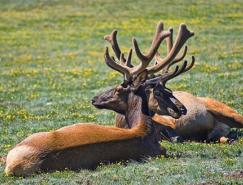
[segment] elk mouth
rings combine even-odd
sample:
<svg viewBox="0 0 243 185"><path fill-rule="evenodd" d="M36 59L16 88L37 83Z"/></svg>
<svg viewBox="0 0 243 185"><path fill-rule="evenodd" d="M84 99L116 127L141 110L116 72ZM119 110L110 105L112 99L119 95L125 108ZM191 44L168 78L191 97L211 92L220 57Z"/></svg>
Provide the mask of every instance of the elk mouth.
<svg viewBox="0 0 243 185"><path fill-rule="evenodd" d="M102 109L103 107L101 103L97 101L98 99L97 95L96 97L94 97L91 101L92 105L96 107L97 108Z"/></svg>
<svg viewBox="0 0 243 185"><path fill-rule="evenodd" d="M172 104L172 106L169 106L166 108L169 115L176 119L180 118L181 116L186 114L187 113L187 109L181 104L181 106L179 103L179 105L175 103L176 104Z"/></svg>
<svg viewBox="0 0 243 185"><path fill-rule="evenodd" d="M184 107L180 107L178 108L181 114L182 115L186 115L187 111L187 109L183 106Z"/></svg>
<svg viewBox="0 0 243 185"><path fill-rule="evenodd" d="M167 110L169 113L174 114L171 112L174 112L175 116L176 117L180 117L181 115L185 115L187 112L187 110L185 106L177 99L176 99L174 96L169 98L170 100L173 104L172 105L174 106L170 107L172 108L168 107ZM178 114L178 116L175 115Z"/></svg>
<svg viewBox="0 0 243 185"><path fill-rule="evenodd" d="M162 97L156 97L158 101L163 103L159 103L158 106L159 109L158 112L159 113L163 114L164 113L159 111L165 110L168 115L176 119L180 118L181 116L186 114L187 112L187 110L185 106L181 103L176 98L172 96L173 97L168 97L166 101L162 99L160 98Z"/></svg>

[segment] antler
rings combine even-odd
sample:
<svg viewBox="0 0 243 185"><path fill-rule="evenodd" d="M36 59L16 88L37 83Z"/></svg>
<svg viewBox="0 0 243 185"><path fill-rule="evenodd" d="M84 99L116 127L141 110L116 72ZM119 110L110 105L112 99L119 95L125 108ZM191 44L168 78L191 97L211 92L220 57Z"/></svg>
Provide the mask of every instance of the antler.
<svg viewBox="0 0 243 185"><path fill-rule="evenodd" d="M155 34L153 38L152 44L149 51L146 55L142 53L135 38L133 39L133 43L134 49L137 55L141 62L140 64L134 67L131 64L132 49L130 49L128 57L128 59L126 60L123 53L122 54L116 38L117 34L117 31L115 30L109 35L108 35L103 38L109 42L110 42L114 52L116 56L119 60L119 63L116 62L114 58L109 56L108 48L106 48L105 56L106 64L112 68L113 69L123 74L125 79L125 80L129 80L134 76L145 70L155 55L161 43L166 37L170 36L170 32L168 31L163 31L163 24L161 21L157 26L157 28Z"/></svg>
<svg viewBox="0 0 243 185"><path fill-rule="evenodd" d="M148 71L151 75L151 73L155 73L159 71L165 67L166 65L170 66L178 62L184 58L186 54L187 50L187 47L185 47L184 51L182 55L182 56L176 58L177 55L184 44L190 37L194 35L194 33L188 30L188 29L185 24L181 24L179 30L179 32L173 45L173 29L171 28L169 29L170 35L166 40L167 46L167 56L164 58L163 59L158 56L160 55L156 55L156 64L153 66L147 68Z"/></svg>
<svg viewBox="0 0 243 185"><path fill-rule="evenodd" d="M168 31L164 31L163 24L161 21L157 26L155 34L153 38L151 46L147 54L142 53L135 38L133 38L133 45L136 55L140 59L141 63L133 68L132 63L131 65L132 49L130 49L127 60L121 51L117 41L117 31L115 30L109 35L105 36L104 39L108 41L111 45L116 56L119 60L119 63L115 61L114 57L111 57L109 54L108 48L106 48L105 56L106 64L115 70L123 74L126 82L130 80L142 71L147 70L149 74L152 74L164 69L162 74L168 73L169 67L185 58L187 51L187 45L185 48L181 56L177 57L179 52L185 43L190 37L194 35L194 33L188 30L185 24L181 24L179 30L178 34L173 45L173 30L171 27ZM167 50L167 56L163 59L156 53L161 43L166 38ZM192 61L191 65L187 67L187 61L183 64L185 64L184 68L180 69L179 71L175 73L177 75L171 75L170 79L190 69L194 64L195 57L192 57ZM156 65L148 67L149 64L156 54Z"/></svg>

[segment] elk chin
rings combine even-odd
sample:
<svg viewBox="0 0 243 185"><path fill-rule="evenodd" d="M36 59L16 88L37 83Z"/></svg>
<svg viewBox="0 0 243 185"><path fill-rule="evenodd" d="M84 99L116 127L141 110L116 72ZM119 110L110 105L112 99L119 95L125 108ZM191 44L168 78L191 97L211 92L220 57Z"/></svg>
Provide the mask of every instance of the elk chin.
<svg viewBox="0 0 243 185"><path fill-rule="evenodd" d="M101 109L105 106L102 106L100 103L94 102L92 100L92 105L99 109Z"/></svg>
<svg viewBox="0 0 243 185"><path fill-rule="evenodd" d="M180 118L181 114L180 113L175 111L172 109L168 107L167 110L168 114L172 117L176 119Z"/></svg>

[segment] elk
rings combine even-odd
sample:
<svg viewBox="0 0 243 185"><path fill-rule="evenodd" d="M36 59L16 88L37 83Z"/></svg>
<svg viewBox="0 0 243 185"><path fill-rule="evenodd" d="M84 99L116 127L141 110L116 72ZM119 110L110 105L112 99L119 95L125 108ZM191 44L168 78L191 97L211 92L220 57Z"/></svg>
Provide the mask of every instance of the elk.
<svg viewBox="0 0 243 185"><path fill-rule="evenodd" d="M150 52L153 53L149 57L145 56L139 65L135 67L131 70L119 64L115 63L109 55L107 47L105 54L105 60L107 65L123 73L124 77L124 82L112 91L125 103L120 103L116 112L124 113L125 117L131 128L131 129L118 128L113 126L103 126L90 123L81 123L63 127L54 131L46 132L41 132L33 134L25 139L14 147L7 155L5 172L7 175L26 176L30 175L39 171L49 171L69 169L72 170L78 170L83 168L94 169L101 163L106 163L132 159L135 160L140 160L148 156L157 156L166 153L165 149L161 147L158 140L154 134L153 124L151 122L151 114L148 99L154 98L158 99L161 111L169 115L178 117L186 112L185 108L178 100L174 98L171 92L167 92L168 99L158 98L158 94L153 94L147 92L147 87L154 89L155 92L160 91L163 86L159 85L158 81L165 82L178 75L186 68L187 62L181 68L177 67L173 71L152 79L145 81L148 72L146 67L154 56L162 40L168 36L168 32L163 33L160 26L157 30L156 37ZM134 39L134 46L138 56L142 56L140 51ZM102 106L105 106L106 102L103 102ZM93 98L93 105L95 103Z"/></svg>
<svg viewBox="0 0 243 185"><path fill-rule="evenodd" d="M136 87L125 86L127 87L120 86L115 89L117 94L125 96L127 104L126 118L131 126L131 129L126 129L109 126L104 126L88 123L82 123L64 127L50 132L42 132L33 134L15 146L7 155L5 173L8 175L27 176L39 171L49 171L69 169L72 170L78 170L82 168L94 169L101 163L113 162L132 159L134 160L138 160L148 156L152 157L163 154L165 155L165 149L161 147L153 132L153 127L151 124L151 117L149 113L145 91L145 86L141 86ZM179 108L174 109L176 115L182 113L178 112ZM180 110L182 109L183 105L181 105ZM178 101L177 106L180 104ZM169 104L173 102L168 102Z"/></svg>
<svg viewBox="0 0 243 185"><path fill-rule="evenodd" d="M175 136L180 137L180 140L184 140L205 141L209 142L214 141L218 141L222 143L231 142L231 138L226 138L230 131L230 128L243 128L243 116L238 113L227 105L211 98L205 97L197 97L187 92L178 91L174 91L173 94L187 109L187 114L180 117L181 118L176 119L170 116L154 115L153 120L157 122L170 127L172 132L171 136ZM170 67L181 60L178 60L168 65L162 73L162 74L166 74ZM157 54L156 60L158 63L161 59ZM168 47L168 52L170 49Z"/></svg>
<svg viewBox="0 0 243 185"><path fill-rule="evenodd" d="M230 128L243 128L243 116L238 113L234 110L225 104L213 99L206 97L196 97L189 93L180 91L174 91L173 94L187 109L187 114L183 115L179 118L174 117L155 114L152 119L155 124L156 128L160 127L157 125L163 125L169 127L171 137L174 136L179 136L182 140L209 141L213 141L226 142L231 140L226 136L230 133ZM116 38L117 32L113 31L110 35L104 37L106 40L111 43L113 49L118 59L121 54ZM187 46L185 46L184 50L182 55L172 60L161 67L162 71L162 74L166 74L170 67L181 61L185 58L187 51ZM167 51L167 55L173 52L176 45L178 45L177 40L173 44L173 30L171 27L169 30L170 34L166 39ZM116 117L116 126L122 128L128 128L129 126L124 118L124 115L118 113ZM158 103L151 100L149 102L151 108L155 110L159 108ZM163 60L157 52L155 58L156 63L162 63L168 56ZM190 69L194 63L194 56L191 65L185 71ZM129 67L133 67L131 63L129 63ZM151 73L155 72L151 69ZM179 53L176 51L175 55ZM156 132L159 134L160 131Z"/></svg>
<svg viewBox="0 0 243 185"><path fill-rule="evenodd" d="M170 125L174 131L176 135L181 136L182 139L190 140L203 141L203 140L210 141L214 141L225 142L231 140L226 136L230 133L230 128L243 128L243 116L238 113L234 110L225 104L213 99L206 97L196 97L189 93L185 92L178 91L174 91L173 95L184 104L188 111L186 115L182 115L179 119L175 119L171 117L165 116L161 119L162 115L156 115L153 119L160 123L164 125ZM162 72L162 74L166 74L171 66L181 61L186 56L187 46L182 56L176 60L175 60L167 65ZM166 39L167 47L167 53L171 52L173 45L173 29L170 29L171 35ZM158 55L156 55L155 59L158 63L163 59Z"/></svg>

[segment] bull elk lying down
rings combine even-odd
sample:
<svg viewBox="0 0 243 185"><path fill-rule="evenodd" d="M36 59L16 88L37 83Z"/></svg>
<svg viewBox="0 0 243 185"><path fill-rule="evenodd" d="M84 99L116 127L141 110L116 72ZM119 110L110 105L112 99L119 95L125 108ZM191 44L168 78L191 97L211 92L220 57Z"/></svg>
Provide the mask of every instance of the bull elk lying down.
<svg viewBox="0 0 243 185"><path fill-rule="evenodd" d="M231 108L223 103L217 101L213 99L205 97L196 97L189 93L180 91L174 91L173 94L187 109L187 113L178 118L156 114L152 117L156 129L158 127L157 134L160 135L159 125L163 125L170 128L167 137L178 136L182 139L200 141L216 141L225 142L229 141L228 135L230 131L230 128L243 128L243 116L241 115ZM182 56L176 57L176 56L184 43L192 34L185 35L182 30L185 28L180 29L177 38L173 44L173 30L171 27L168 32L171 34L166 35L167 55L164 59L161 59L159 55L154 56L156 63L161 64L154 67L148 67L149 74L154 73L162 69L162 75L166 74L171 66L183 60L187 52L187 46L185 46ZM121 53L116 36L118 31L114 31L109 35L105 36L105 39L110 42L116 56L119 60L121 58L121 63L125 61L124 57ZM123 114L119 114L119 111L116 117L116 126L122 128L128 128L130 127ZM114 88L100 95L100 97L106 97L106 99L111 99L115 98L113 92ZM159 111L159 105L152 100L149 100L150 107L154 110ZM126 68L134 69L130 61L131 50L130 51ZM137 52L140 60L142 60L147 57ZM191 68L194 63L194 57L190 66L183 71L185 71ZM134 40L134 48L139 51L137 47L137 42ZM159 33L162 23L160 23L156 33ZM96 107L108 108L100 106L96 102ZM177 42L183 37L184 42ZM156 42L156 36L152 43ZM113 64L107 64L112 67ZM162 93L160 97L164 97ZM109 109L115 110L113 107ZM112 106L112 101L109 105Z"/></svg>
<svg viewBox="0 0 243 185"><path fill-rule="evenodd" d="M177 44L171 54L166 60L151 67L147 67L156 53L162 40L169 36L171 32L163 32L163 24L159 24L150 50L148 55L144 55L140 52L135 38L133 41L136 54L141 61L139 65L132 68L129 67L131 62L131 51L127 60L125 60L124 55L121 53L120 63L116 63L109 54L107 48L105 54L105 60L107 65L120 72L124 75L124 82L113 90L114 97L109 97L109 100L103 96L94 98L92 103L98 107L111 109L123 114L125 119L131 129L119 128L111 126L104 126L88 123L83 123L67 126L51 132L41 132L33 134L15 146L7 155L5 172L7 175L26 176L39 171L48 171L69 169L72 170L78 170L82 168L93 169L101 163L113 162L132 159L135 160L140 160L148 156L157 156L165 153L165 149L160 147L159 140L154 133L153 125L151 120L152 110L148 101L158 102L159 108L158 114L165 114L177 118L186 113L186 109L172 94L172 92L165 88L165 83L185 71L191 68L186 61L181 67L177 67L172 71L154 78L146 80L148 73L159 71L161 69L170 62L188 37L193 34L187 30L186 25L181 25L181 37L178 37Z"/></svg>

